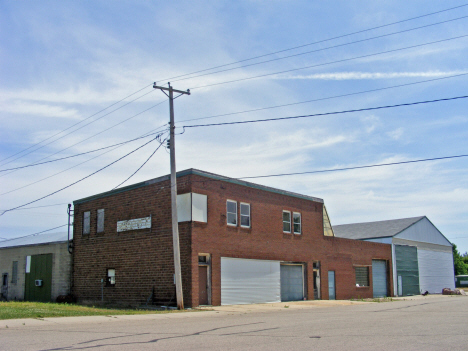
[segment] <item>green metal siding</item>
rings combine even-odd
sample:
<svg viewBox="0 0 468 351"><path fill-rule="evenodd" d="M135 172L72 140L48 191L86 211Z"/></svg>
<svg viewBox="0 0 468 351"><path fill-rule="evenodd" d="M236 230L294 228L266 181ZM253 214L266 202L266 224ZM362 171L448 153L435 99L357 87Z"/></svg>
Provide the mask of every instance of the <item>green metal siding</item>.
<svg viewBox="0 0 468 351"><path fill-rule="evenodd" d="M25 284L25 295L24 299L27 301L50 302L51 300L52 274L52 254L42 254L40 255L35 255L31 256L30 273L26 273ZM35 286L35 280L42 280L42 286Z"/></svg>
<svg viewBox="0 0 468 351"><path fill-rule="evenodd" d="M397 270L397 277L401 276L402 287L398 287L398 291L402 291L402 296L412 295L416 295L420 294L419 283L419 273L418 264L417 247L399 245L395 245L396 266ZM398 278L397 282L401 281Z"/></svg>

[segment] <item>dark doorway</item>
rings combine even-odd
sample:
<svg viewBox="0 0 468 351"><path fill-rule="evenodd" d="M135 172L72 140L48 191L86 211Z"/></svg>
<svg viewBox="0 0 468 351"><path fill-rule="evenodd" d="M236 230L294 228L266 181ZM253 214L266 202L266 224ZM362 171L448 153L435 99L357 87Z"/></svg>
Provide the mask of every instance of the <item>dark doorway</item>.
<svg viewBox="0 0 468 351"><path fill-rule="evenodd" d="M208 297L208 266L199 266L199 305L207 305L209 304Z"/></svg>
<svg viewBox="0 0 468 351"><path fill-rule="evenodd" d="M4 273L2 276L2 281L1 294L0 298L6 300L8 299L8 273Z"/></svg>

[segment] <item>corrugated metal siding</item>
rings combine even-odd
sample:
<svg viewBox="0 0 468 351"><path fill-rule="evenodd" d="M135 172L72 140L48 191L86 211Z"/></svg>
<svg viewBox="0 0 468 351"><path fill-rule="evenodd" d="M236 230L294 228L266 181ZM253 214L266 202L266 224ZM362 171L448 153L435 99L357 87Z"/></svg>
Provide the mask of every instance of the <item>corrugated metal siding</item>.
<svg viewBox="0 0 468 351"><path fill-rule="evenodd" d="M231 258L221 257L221 304L226 305L276 302L280 302L281 285L280 281L280 262L276 261L245 259Z"/></svg>
<svg viewBox="0 0 468 351"><path fill-rule="evenodd" d="M303 269L303 265L280 265L281 281L281 301L298 301L304 299L304 288Z"/></svg>
<svg viewBox="0 0 468 351"><path fill-rule="evenodd" d="M410 295L415 295L420 294L419 283L418 257L418 252L417 248L413 246L409 246L395 245L396 264L397 270L397 277L401 276L401 286L402 287L398 286L399 290L403 296ZM397 278L397 282L400 282L400 279Z"/></svg>
<svg viewBox="0 0 468 351"><path fill-rule="evenodd" d="M387 268L386 261L382 260L372 260L372 268L373 290L373 297L387 297Z"/></svg>
<svg viewBox="0 0 468 351"><path fill-rule="evenodd" d="M429 243L451 247L451 244L441 233L427 218L424 218L419 221L415 223L398 234L394 237L397 238L404 239L426 243Z"/></svg>
<svg viewBox="0 0 468 351"><path fill-rule="evenodd" d="M442 293L443 288L455 289L453 258L452 253L418 249L419 278L420 282L420 288L421 292L429 291L429 293Z"/></svg>

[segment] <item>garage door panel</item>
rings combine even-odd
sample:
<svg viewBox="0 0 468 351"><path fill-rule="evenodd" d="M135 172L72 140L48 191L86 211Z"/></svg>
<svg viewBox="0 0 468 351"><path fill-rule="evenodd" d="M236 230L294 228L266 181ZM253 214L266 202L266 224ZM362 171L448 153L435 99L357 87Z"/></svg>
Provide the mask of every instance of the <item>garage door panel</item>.
<svg viewBox="0 0 468 351"><path fill-rule="evenodd" d="M419 270L420 288L422 292L429 291L429 293L441 293L443 288L455 289L454 276L453 257L451 252L447 252L418 249L418 260Z"/></svg>
<svg viewBox="0 0 468 351"><path fill-rule="evenodd" d="M260 260L231 258L221 257L221 305L242 304L276 302L280 302L280 265L279 261Z"/></svg>
<svg viewBox="0 0 468 351"><path fill-rule="evenodd" d="M298 301L304 299L304 282L303 265L285 265L281 265L281 301Z"/></svg>

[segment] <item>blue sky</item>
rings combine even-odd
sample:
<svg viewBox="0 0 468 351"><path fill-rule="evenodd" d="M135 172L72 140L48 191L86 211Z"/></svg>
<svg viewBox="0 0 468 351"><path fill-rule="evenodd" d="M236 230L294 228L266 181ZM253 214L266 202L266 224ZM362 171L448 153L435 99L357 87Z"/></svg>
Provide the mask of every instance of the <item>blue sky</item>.
<svg viewBox="0 0 468 351"><path fill-rule="evenodd" d="M466 4L460 1L429 2L423 1L253 1L222 1L79 1L2 2L0 14L0 160L1 169L72 155L125 141L166 125L169 116L166 96L150 87L153 81L166 85L170 79L175 89L191 89L192 94L175 100L175 109L178 133L183 125L292 116L396 104L466 95L468 37L454 38L467 35L468 6L368 31L364 30ZM196 168L228 176L238 177L309 171L467 154L468 120L466 99L422 105L265 123L187 129L177 136L177 169ZM461 252L468 251L468 157L449 160L338 172L256 179L255 182L324 199L333 225L426 215ZM133 173L154 151L156 144L151 143L120 162L76 185L28 206L38 208L10 211L0 217L0 238L10 238L33 233L66 224L66 203L115 187ZM149 139L143 139L112 149L18 171L0 173L0 209L4 210L30 202L85 177L136 148ZM169 173L169 156L162 147L154 156L126 185ZM193 78L175 79L170 78L291 48L303 47L224 67L232 70ZM307 46L303 45L360 31L364 32ZM143 88L140 92L102 112L97 112ZM224 84L219 83L261 75L265 77ZM65 133L54 135L85 119Z"/></svg>

